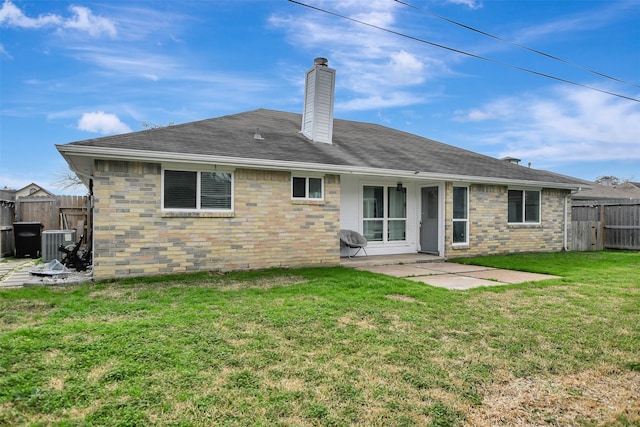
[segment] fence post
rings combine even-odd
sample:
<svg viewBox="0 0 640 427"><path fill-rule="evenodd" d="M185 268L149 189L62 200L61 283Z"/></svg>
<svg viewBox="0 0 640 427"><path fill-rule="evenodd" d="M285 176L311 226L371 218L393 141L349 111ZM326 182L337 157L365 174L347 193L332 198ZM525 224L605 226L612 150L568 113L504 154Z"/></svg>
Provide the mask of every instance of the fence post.
<svg viewBox="0 0 640 427"><path fill-rule="evenodd" d="M601 204L598 205L600 217L600 228L599 232L600 232L598 249L602 251L605 247L605 241L606 243L605 234L605 217L606 219L605 210L605 205L601 203Z"/></svg>

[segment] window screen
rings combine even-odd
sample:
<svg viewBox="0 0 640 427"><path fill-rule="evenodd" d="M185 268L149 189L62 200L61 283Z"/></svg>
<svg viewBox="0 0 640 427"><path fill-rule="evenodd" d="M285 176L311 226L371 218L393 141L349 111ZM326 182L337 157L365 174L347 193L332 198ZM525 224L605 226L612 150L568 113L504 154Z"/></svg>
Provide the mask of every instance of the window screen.
<svg viewBox="0 0 640 427"><path fill-rule="evenodd" d="M508 223L540 223L540 191L534 190L508 190Z"/></svg>
<svg viewBox="0 0 640 427"><path fill-rule="evenodd" d="M197 176L197 172L181 171L165 170L164 175L164 208L189 209L196 209Z"/></svg>

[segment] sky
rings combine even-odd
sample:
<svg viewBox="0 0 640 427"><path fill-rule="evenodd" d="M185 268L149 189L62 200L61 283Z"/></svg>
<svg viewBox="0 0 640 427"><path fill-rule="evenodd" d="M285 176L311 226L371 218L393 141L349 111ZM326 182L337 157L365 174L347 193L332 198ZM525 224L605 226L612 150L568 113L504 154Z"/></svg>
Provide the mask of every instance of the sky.
<svg viewBox="0 0 640 427"><path fill-rule="evenodd" d="M509 156L521 159L521 164L591 181L605 174L640 182L640 0L497 1L489 0L283 0L135 1L46 1L0 0L0 188L19 189L33 182L56 194L73 194L59 184L68 167L54 145L98 137L222 116L262 108L302 113L304 75L316 57L325 57L336 71L335 117L384 125L497 158Z"/></svg>

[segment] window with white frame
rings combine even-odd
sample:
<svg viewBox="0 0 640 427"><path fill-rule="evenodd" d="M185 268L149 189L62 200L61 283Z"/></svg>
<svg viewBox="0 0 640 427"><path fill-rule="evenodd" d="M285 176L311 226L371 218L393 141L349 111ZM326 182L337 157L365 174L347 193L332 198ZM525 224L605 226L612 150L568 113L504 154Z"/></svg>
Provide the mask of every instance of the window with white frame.
<svg viewBox="0 0 640 427"><path fill-rule="evenodd" d="M363 186L363 235L370 241L386 242L406 240L406 223L407 209L406 204L407 198L406 187L390 186Z"/></svg>
<svg viewBox="0 0 640 427"><path fill-rule="evenodd" d="M314 177L292 176L292 199L298 199L319 200L323 199L323 178Z"/></svg>
<svg viewBox="0 0 640 427"><path fill-rule="evenodd" d="M530 190L508 189L508 222L513 224L522 223L539 223L540 221L541 192L538 190Z"/></svg>
<svg viewBox="0 0 640 427"><path fill-rule="evenodd" d="M220 172L200 171L172 170L167 169L163 171L163 209L168 210L232 211L232 192L233 182L231 173Z"/></svg>
<svg viewBox="0 0 640 427"><path fill-rule="evenodd" d="M452 240L453 244L468 244L469 240L468 232L469 228L468 213L468 187L459 187L453 186L453 210L452 227L453 235Z"/></svg>

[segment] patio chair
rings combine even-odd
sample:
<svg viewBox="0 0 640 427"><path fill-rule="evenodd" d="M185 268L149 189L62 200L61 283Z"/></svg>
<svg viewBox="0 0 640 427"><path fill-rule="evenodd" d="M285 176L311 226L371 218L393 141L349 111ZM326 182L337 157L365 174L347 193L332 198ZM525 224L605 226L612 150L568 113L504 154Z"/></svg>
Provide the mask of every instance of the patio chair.
<svg viewBox="0 0 640 427"><path fill-rule="evenodd" d="M356 256L362 249L367 257L368 255L365 249L367 245L367 240L364 236L357 232L352 230L340 230L339 235L340 241L342 246L349 248L349 253L351 249L357 249L355 253L353 254L348 253L348 257Z"/></svg>

